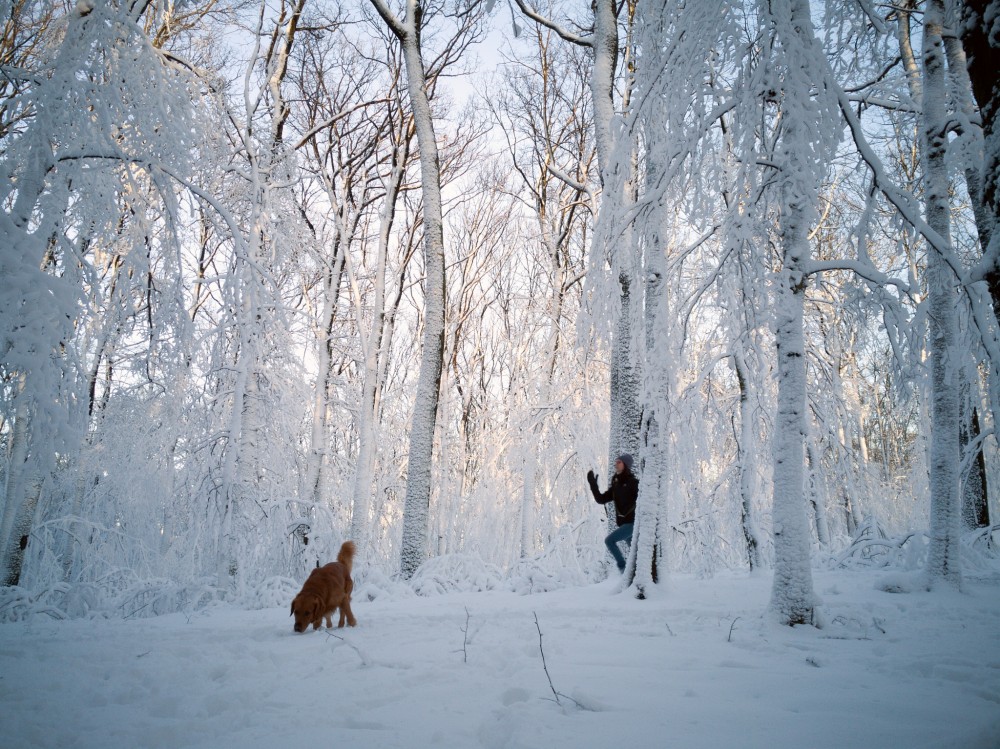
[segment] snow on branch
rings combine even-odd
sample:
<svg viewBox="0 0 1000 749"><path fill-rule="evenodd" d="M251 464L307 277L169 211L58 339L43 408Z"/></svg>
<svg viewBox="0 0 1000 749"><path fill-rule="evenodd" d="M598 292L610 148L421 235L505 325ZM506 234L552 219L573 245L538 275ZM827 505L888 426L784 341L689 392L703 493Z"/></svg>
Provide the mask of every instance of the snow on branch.
<svg viewBox="0 0 1000 749"><path fill-rule="evenodd" d="M523 0L513 0L525 16L547 28L553 31L563 39L568 42L582 46L589 47L594 47L594 42L592 36L581 36L568 31L549 19L543 16L532 8Z"/></svg>
<svg viewBox="0 0 1000 749"><path fill-rule="evenodd" d="M807 275L812 275L826 271L843 270L851 271L860 277L879 286L894 286L905 294L912 294L912 287L900 278L893 277L878 270L869 263L864 261L848 259L838 259L836 260L815 260L808 263L803 271Z"/></svg>

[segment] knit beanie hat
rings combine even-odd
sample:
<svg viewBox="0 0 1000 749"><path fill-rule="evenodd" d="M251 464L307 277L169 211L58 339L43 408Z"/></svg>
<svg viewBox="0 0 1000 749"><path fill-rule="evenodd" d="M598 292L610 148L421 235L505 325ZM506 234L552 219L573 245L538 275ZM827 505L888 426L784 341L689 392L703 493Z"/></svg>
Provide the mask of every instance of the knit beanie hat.
<svg viewBox="0 0 1000 749"><path fill-rule="evenodd" d="M623 461L622 462L629 471L631 471L633 466L633 458L630 454L626 453L619 456L618 460Z"/></svg>

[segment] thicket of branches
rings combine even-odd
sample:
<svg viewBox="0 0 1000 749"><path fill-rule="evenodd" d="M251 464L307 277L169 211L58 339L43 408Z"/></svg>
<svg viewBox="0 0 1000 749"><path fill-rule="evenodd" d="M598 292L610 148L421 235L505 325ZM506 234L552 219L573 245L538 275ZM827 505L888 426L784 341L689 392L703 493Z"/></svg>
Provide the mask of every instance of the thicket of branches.
<svg viewBox="0 0 1000 749"><path fill-rule="evenodd" d="M358 575L373 596L401 572L417 592L506 585L525 592L602 577L605 523L582 478L592 467L609 480L608 455L634 451L642 469L639 517L626 582L644 596L663 572L773 567L776 612L788 624L812 620L808 564L878 558L924 565L931 581L961 582L961 565L990 552L996 507L997 305L997 140L982 67L987 3L904 2L891 7L850 0L727 3L717 0L503 6L477 0L333 3L323 0L81 1L71 7L27 0L0 1L0 422L4 617L47 605L63 613L164 611L222 597L268 606L350 537L359 547ZM428 182L428 136L436 143L444 242L432 242ZM435 252L443 253L443 335L434 302ZM420 473L411 462L414 424L430 428ZM417 62L433 116L412 105ZM441 337L439 373L427 370L427 346ZM417 417L433 389L432 419Z"/></svg>

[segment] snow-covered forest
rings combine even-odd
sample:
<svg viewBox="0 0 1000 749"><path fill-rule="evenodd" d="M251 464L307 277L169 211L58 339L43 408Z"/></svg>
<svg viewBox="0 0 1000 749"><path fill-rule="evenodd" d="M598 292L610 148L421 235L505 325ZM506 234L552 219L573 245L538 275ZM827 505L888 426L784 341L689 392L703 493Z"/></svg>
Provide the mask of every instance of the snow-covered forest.
<svg viewBox="0 0 1000 749"><path fill-rule="evenodd" d="M617 454L633 453L641 487L624 591L646 598L667 575L759 568L773 575L770 610L785 625L814 622L813 567L864 559L922 570L926 587L961 587L963 571L998 565L1000 472L995 426L1000 409L1000 86L1000 0L595 0L591 2L520 0L0 0L0 617L162 614L224 599L244 606L281 605L315 563L330 561L345 538L358 544L356 578L428 591L498 587L530 591L605 579L610 565L602 542L612 522L586 489L589 468L606 487Z"/></svg>

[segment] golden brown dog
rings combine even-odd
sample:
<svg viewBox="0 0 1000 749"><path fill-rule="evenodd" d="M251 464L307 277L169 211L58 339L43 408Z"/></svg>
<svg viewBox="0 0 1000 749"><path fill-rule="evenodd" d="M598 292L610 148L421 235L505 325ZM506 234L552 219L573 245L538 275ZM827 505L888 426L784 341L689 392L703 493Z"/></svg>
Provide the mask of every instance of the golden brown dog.
<svg viewBox="0 0 1000 749"><path fill-rule="evenodd" d="M311 622L315 630L320 627L321 622L325 617L327 629L332 627L331 615L339 608L340 612L338 627L343 628L346 619L350 626L356 626L357 622L351 610L350 604L353 587L351 572L355 550L355 543L348 541L342 545L336 561L313 570L300 591L291 604L291 615L295 616L294 632L305 632Z"/></svg>

